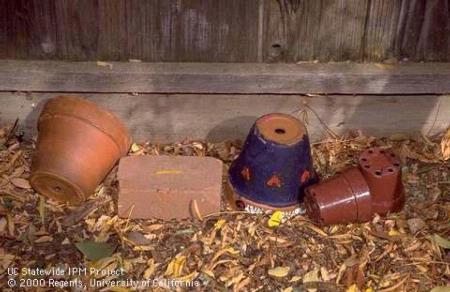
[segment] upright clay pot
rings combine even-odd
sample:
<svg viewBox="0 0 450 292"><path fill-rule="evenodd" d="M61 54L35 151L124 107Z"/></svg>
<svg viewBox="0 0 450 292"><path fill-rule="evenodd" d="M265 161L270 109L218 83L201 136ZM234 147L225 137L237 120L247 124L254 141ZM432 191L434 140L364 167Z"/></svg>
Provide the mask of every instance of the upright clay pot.
<svg viewBox="0 0 450 292"><path fill-rule="evenodd" d="M323 225L344 223L369 221L372 215L371 198L368 186L361 172L358 167L352 167L322 183L310 186L306 190L305 205L308 216L315 221Z"/></svg>
<svg viewBox="0 0 450 292"><path fill-rule="evenodd" d="M120 157L126 155L132 141L127 130L120 120L107 111L103 110L95 104L82 98L69 96L59 96L48 101L45 105L38 121L38 135L37 146L32 161L32 171L30 182L33 188L38 192L52 199L77 204L89 197L116 163Z"/></svg>
<svg viewBox="0 0 450 292"><path fill-rule="evenodd" d="M299 120L287 114L274 113L260 117L252 127L239 156L232 164L229 171L229 185L231 189L231 204L236 208L250 210L296 210L303 198L304 188L316 182L317 178L313 168L309 141L306 128Z"/></svg>
<svg viewBox="0 0 450 292"><path fill-rule="evenodd" d="M372 206L373 212L382 215L392 212L400 211L403 207L405 200L404 188L402 183L400 161L396 155L389 149L382 149L378 147L374 147L365 150L359 157L359 162L361 170L369 187L372 198Z"/></svg>

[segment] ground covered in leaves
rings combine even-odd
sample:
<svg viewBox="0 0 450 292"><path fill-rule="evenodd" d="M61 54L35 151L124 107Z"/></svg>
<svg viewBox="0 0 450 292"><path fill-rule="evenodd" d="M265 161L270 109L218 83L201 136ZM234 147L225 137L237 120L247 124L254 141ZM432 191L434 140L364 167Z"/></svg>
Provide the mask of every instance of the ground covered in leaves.
<svg viewBox="0 0 450 292"><path fill-rule="evenodd" d="M324 179L356 162L357 153L369 146L392 147L403 161L403 178L407 192L407 202L403 212L383 218L377 216L369 223L318 227L303 216L292 217L275 227L268 227L269 215L251 215L223 208L224 212L181 222L164 222L156 220L134 221L117 218L114 201L117 190L114 170L87 203L74 207L44 199L31 189L28 182L33 143L21 140L9 127L4 127L0 133L0 289L6 292L9 284L15 292L21 284L23 290L30 287L40 291L53 290L48 281L51 277L61 285L69 285L63 290L128 291L134 289L132 280L147 280L151 286L137 289L223 291L227 290L246 291L428 291L438 286L448 286L450 282L450 165L444 160L446 151L450 151L450 137L411 137L399 134L382 140L355 133L314 144L313 153L316 169ZM216 144L191 141L172 145L134 144L129 155L204 155L218 157L228 165L239 152L241 144L235 140ZM36 271L50 271L53 275L36 275Z"/></svg>

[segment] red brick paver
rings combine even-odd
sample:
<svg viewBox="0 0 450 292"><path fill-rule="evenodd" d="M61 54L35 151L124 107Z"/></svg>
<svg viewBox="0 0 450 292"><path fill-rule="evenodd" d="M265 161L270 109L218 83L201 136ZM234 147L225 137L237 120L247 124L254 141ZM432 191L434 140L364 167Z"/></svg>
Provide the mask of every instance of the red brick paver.
<svg viewBox="0 0 450 292"><path fill-rule="evenodd" d="M180 219L196 216L198 212L202 216L220 211L220 207L222 183L222 161L210 157L168 156L131 156L120 159L118 174L119 186L118 211L120 217L135 219L139 218L144 219L150 218L169 219L175 218Z"/></svg>

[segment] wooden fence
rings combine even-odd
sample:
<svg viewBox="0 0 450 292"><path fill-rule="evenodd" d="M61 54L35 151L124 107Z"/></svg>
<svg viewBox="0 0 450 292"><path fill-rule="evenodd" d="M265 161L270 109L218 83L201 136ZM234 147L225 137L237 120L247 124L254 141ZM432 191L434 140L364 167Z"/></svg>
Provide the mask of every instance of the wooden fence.
<svg viewBox="0 0 450 292"><path fill-rule="evenodd" d="M417 61L450 61L450 0L236 0L0 0L0 59L36 59L86 61L98 60L125 61L132 59L155 62L292 62L317 60L324 61L375 61L407 59Z"/></svg>

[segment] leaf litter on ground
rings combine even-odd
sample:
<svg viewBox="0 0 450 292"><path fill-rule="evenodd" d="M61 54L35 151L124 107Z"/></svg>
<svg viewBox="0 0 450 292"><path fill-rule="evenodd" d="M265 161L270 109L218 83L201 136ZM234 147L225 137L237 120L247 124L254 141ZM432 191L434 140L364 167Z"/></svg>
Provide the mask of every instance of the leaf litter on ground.
<svg viewBox="0 0 450 292"><path fill-rule="evenodd" d="M201 284L195 290L206 291L220 290L253 291L264 290L297 291L447 291L450 281L450 171L448 160L448 134L432 137L399 134L386 138L366 137L356 130L346 135L314 143L312 151L316 170L324 180L347 167L355 164L359 152L369 146L391 147L403 160L403 179L407 193L407 204L402 212L384 217L375 216L371 222L319 227L302 215L284 220L281 213L252 215L233 211L225 205L224 212L190 220L173 221L120 219L116 216L113 198L117 195L116 168L105 180L99 191L82 206L73 207L41 197L30 188L28 182L33 143L8 137L9 129L7 125L0 132L0 180L0 289L6 289L6 271L8 267L28 268L45 267L97 267L110 270L121 268L127 273L111 278L124 279L180 279L184 281L197 281ZM149 143L132 145L131 155L179 155L212 156L224 161L227 167L242 148L242 141L227 141L219 143L210 143L202 141L185 141L162 145ZM94 275L79 277L86 284Z"/></svg>

